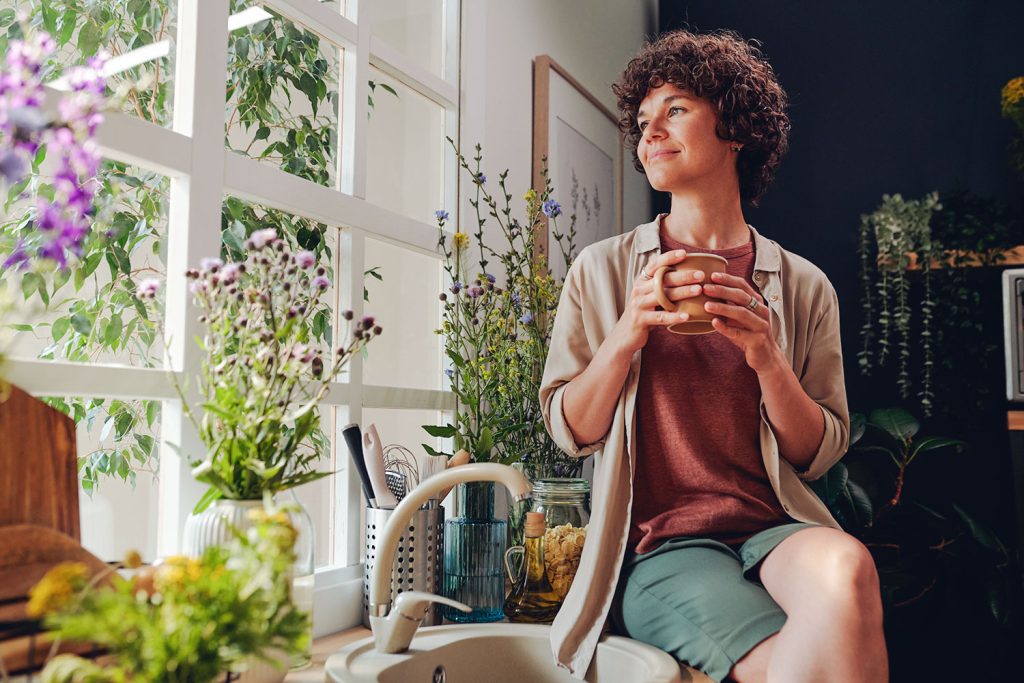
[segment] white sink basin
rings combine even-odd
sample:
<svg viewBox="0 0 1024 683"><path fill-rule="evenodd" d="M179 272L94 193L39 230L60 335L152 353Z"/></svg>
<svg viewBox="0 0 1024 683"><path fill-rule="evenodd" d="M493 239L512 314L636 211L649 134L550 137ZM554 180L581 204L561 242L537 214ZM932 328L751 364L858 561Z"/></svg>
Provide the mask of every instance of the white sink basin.
<svg viewBox="0 0 1024 683"><path fill-rule="evenodd" d="M380 654L374 648L372 638L356 641L328 658L325 666L326 680L341 683L478 683L571 683L575 681L566 670L553 665L548 638L549 626L503 623L499 624L439 626L419 629L408 651L400 654ZM617 636L605 636L599 643L594 661L585 680L595 683L709 683L712 679L680 665L670 655L640 642Z"/></svg>

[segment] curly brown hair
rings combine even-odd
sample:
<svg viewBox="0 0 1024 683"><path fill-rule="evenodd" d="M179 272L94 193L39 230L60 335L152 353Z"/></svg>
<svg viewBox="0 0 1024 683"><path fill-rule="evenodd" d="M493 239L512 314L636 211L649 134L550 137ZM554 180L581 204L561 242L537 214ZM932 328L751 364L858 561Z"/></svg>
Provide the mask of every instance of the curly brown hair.
<svg viewBox="0 0 1024 683"><path fill-rule="evenodd" d="M618 126L633 154L634 167L641 172L645 172L637 154L637 147L642 134L637 124L637 110L649 90L670 83L695 95L710 100L718 115L717 135L721 139L743 144L737 160L741 198L756 206L773 178L775 170L788 147L790 121L786 112L787 96L756 42L747 42L736 32L728 30L699 34L680 29L663 34L643 48L628 64L619 80L611 87L618 100L619 117Z"/></svg>

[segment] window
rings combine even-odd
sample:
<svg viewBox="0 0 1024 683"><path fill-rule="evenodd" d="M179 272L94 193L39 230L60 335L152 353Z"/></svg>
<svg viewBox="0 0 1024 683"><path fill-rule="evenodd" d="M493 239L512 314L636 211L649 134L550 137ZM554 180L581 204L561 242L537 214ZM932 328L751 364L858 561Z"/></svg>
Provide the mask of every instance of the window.
<svg viewBox="0 0 1024 683"><path fill-rule="evenodd" d="M338 474L298 490L317 524L317 606L316 633L354 624L323 619L341 599L360 605L361 497L340 429L349 422L377 421L386 440L417 449L427 436L417 425L439 421L452 396L443 390L438 325L440 270L434 209L456 209L456 165L444 137L457 137L458 1L178 0L97 0L84 9L80 1L31 2L30 22L56 35L67 33L59 57L67 65L100 47L105 34L119 58L109 84L135 83L118 111L108 114L99 134L113 205L106 215L124 238L118 253L99 255L60 286L68 301L50 295L50 309L31 332L20 333L7 372L10 380L71 414L79 425L79 456L95 460L94 496L83 494L83 542L105 559L114 559L130 546L141 549L147 560L177 552L185 519L203 489L191 477L186 456L201 453L202 444L182 414L167 372L182 378L196 374L201 358L192 340L198 332L183 271L223 249L230 256L250 226L273 224L297 243L315 250L332 275L334 304L322 331L334 335L334 312L347 308L376 315L386 332L352 363L324 400L320 425L331 446L321 466ZM130 288L144 270L167 275L164 336L131 305ZM0 24L6 8L24 4L0 0ZM43 292L54 296L55 283L47 282Z"/></svg>

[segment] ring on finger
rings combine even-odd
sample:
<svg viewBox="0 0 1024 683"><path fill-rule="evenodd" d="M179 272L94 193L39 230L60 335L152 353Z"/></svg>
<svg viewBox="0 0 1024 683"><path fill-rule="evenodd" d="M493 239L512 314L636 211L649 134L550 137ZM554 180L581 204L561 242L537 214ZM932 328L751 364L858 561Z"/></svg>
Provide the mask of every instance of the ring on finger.
<svg viewBox="0 0 1024 683"><path fill-rule="evenodd" d="M753 311L757 309L759 302L755 296L751 295L751 298L749 302L746 306L749 310Z"/></svg>

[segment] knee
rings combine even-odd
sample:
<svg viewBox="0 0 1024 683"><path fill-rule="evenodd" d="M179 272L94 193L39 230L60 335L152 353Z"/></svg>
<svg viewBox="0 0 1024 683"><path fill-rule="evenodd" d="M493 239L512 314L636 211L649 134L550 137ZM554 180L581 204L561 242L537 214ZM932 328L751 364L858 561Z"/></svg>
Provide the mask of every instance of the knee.
<svg viewBox="0 0 1024 683"><path fill-rule="evenodd" d="M825 591L839 610L847 608L866 618L881 618L881 608L879 579L873 558L867 548L857 539L847 534L843 533L835 538L822 558L824 566L822 579Z"/></svg>

